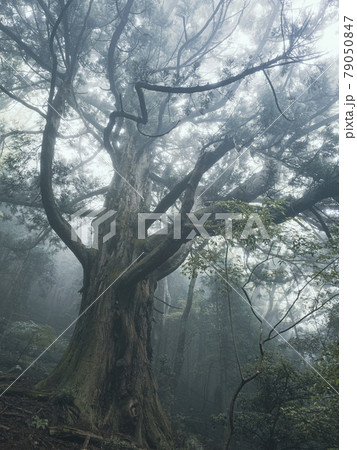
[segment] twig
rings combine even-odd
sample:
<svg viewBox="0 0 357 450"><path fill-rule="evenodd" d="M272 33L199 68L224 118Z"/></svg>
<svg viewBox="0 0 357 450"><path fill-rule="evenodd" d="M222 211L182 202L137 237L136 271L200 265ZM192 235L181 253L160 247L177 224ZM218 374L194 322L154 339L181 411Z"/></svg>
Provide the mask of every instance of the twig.
<svg viewBox="0 0 357 450"><path fill-rule="evenodd" d="M268 82L273 94L276 105L281 115L288 121L293 122L293 120L288 118L281 109L278 102L277 96L275 92L275 90L271 81L265 70L263 70L263 72Z"/></svg>
<svg viewBox="0 0 357 450"><path fill-rule="evenodd" d="M87 435L84 442L82 449L83 450L87 450L87 447L90 441L90 437L91 436Z"/></svg>
<svg viewBox="0 0 357 450"><path fill-rule="evenodd" d="M182 310L182 308L181 307L177 307L172 305L161 299L155 296L154 297L155 299L165 304L170 307L175 309Z"/></svg>

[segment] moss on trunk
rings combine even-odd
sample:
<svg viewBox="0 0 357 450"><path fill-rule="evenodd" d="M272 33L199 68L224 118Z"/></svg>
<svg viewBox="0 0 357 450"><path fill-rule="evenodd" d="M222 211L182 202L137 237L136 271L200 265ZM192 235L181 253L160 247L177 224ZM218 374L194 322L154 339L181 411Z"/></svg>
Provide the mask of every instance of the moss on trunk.
<svg viewBox="0 0 357 450"><path fill-rule="evenodd" d="M108 436L114 436L119 433L131 436L138 444L150 448L171 449L171 435L170 424L160 404L151 367L151 346L150 342L152 311L152 300L156 282L151 279L146 279L134 286L115 285L97 300L93 305L78 321L68 348L58 366L46 379L39 383L38 388L53 392L57 396L64 396L73 400L74 405L78 408L80 420L86 422L90 430ZM104 267L95 268L97 275L90 274L88 287L84 291L81 312L103 292L104 282L108 277Z"/></svg>

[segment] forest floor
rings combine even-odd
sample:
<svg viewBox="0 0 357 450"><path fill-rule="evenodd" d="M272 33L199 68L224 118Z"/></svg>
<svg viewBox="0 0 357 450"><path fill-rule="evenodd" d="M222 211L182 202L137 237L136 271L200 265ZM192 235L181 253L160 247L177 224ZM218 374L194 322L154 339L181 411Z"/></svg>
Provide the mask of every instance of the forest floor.
<svg viewBox="0 0 357 450"><path fill-rule="evenodd" d="M77 443L72 438L67 440L50 435L51 428L49 418L54 416L57 412L54 405L45 399L35 398L21 393L21 391L25 392L33 386L34 381L24 377L16 382L16 387L7 391L0 399L0 449L9 450L52 449L83 449L92 450L101 448L85 436L77 438ZM12 382L14 377L4 376L0 376L1 390Z"/></svg>
<svg viewBox="0 0 357 450"><path fill-rule="evenodd" d="M21 377L0 399L0 450L65 449L98 450L127 449L140 450L135 444L124 436L120 440L120 444L106 440L85 430L85 426L81 427L81 423L76 423L75 427L65 426L52 426L54 418L61 417L62 411L61 406L45 398L37 397L33 387L38 380L30 377ZM14 381L17 375L0 375L0 388L1 392ZM203 445L201 449L210 450L215 448L210 445Z"/></svg>

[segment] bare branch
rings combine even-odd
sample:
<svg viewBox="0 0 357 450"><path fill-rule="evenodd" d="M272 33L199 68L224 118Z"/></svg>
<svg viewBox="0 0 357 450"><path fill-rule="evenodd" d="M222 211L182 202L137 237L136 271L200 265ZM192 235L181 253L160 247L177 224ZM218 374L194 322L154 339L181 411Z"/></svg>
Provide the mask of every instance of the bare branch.
<svg viewBox="0 0 357 450"><path fill-rule="evenodd" d="M48 109L46 125L43 134L41 157L40 180L40 187L43 205L49 222L52 228L75 255L81 263L84 268L88 268L92 257L95 253L95 249L87 249L80 240L76 241L72 240L72 232L71 227L67 221L63 218L56 203L53 191L52 180L53 175L52 166L56 142L56 138L60 124L61 118L63 116L66 99L69 94L69 80L66 80L59 88L52 102L52 107Z"/></svg>
<svg viewBox="0 0 357 450"><path fill-rule="evenodd" d="M107 71L110 87L111 90L115 98L116 104L117 109L121 108L121 98L116 86L115 79L115 50L118 42L123 32L128 21L130 11L133 4L135 0L128 0L121 14L121 20L114 32L112 36L108 51L108 62Z"/></svg>
<svg viewBox="0 0 357 450"><path fill-rule="evenodd" d="M266 71L264 69L263 72L265 76L272 91L276 105L281 115L282 116L288 121L293 122L293 119L289 119L284 113L281 109L279 105L276 93L273 85Z"/></svg>
<svg viewBox="0 0 357 450"><path fill-rule="evenodd" d="M44 113L38 108L26 102L26 101L7 90L4 86L0 85L0 90L6 94L9 97L28 108L29 109L34 111L40 115L41 117L46 118L46 114Z"/></svg>

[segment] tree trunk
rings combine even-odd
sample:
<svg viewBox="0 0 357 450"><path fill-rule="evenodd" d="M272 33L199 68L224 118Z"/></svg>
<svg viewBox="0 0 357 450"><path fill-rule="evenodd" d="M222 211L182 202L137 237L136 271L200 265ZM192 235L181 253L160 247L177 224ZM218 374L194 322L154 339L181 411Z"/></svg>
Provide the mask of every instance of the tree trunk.
<svg viewBox="0 0 357 450"><path fill-rule="evenodd" d="M143 152L143 146L138 143L130 132L134 126L128 124L128 136L121 149L120 156L114 158L114 163L120 165L120 171L125 174L125 179L115 173L105 201L105 209L115 211L116 235L106 242L103 238L108 232L109 224L103 224L98 233L98 250L88 250L79 242L72 240L72 232L57 210L52 192L51 177L51 168L55 139L55 132L59 125L59 120L57 116L47 121L43 146L43 180L41 189L47 215L56 232L75 254L82 264L84 271L83 296L78 320L68 348L57 367L38 387L71 399L78 410L78 418L88 426L91 431L110 437L120 433L130 436L142 447L157 449L172 449L170 425L159 402L151 366L151 330L153 297L157 280L151 275L138 277L135 281L124 281L121 277L145 250L143 241L137 239L137 213L148 210L144 198L149 198L149 188L148 173L150 165L150 152ZM63 101L65 91L56 93L57 111Z"/></svg>
<svg viewBox="0 0 357 450"><path fill-rule="evenodd" d="M174 376L173 381L173 391L175 395L177 388L184 360L185 348L187 329L187 323L191 309L193 301L194 290L197 278L198 277L192 277L190 281L186 304L184 311L180 319L176 351L174 360L173 365L173 372Z"/></svg>
<svg viewBox="0 0 357 450"><path fill-rule="evenodd" d="M92 430L112 434L118 432L130 435L140 444L152 448L170 448L167 440L170 436L170 427L159 403L151 367L151 349L150 338L152 314L152 301L156 282L151 279L147 279L133 286L114 285L97 300L93 305L77 322L70 344L60 363L47 379L40 383L39 388L66 394L72 397L80 412L81 420L85 420ZM105 290L104 280L110 277L103 266L92 269L87 286L83 295L81 312Z"/></svg>

